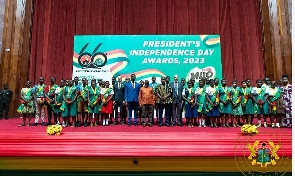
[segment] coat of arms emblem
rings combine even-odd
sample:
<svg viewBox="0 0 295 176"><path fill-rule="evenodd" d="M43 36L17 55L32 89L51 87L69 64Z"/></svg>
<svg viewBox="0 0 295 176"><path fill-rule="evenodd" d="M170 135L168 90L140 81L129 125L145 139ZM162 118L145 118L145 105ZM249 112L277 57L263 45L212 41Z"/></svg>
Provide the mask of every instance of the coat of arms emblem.
<svg viewBox="0 0 295 176"><path fill-rule="evenodd" d="M267 167L267 165L276 165L276 160L280 159L281 158L277 155L277 151L280 149L280 145L275 145L272 141L268 141L268 146L264 141L261 145L261 147L258 147L260 142L259 139L252 144L249 143L247 146L248 150L251 152L249 157L247 158L250 160L252 160L251 164L254 165L260 164L262 168L263 167Z"/></svg>

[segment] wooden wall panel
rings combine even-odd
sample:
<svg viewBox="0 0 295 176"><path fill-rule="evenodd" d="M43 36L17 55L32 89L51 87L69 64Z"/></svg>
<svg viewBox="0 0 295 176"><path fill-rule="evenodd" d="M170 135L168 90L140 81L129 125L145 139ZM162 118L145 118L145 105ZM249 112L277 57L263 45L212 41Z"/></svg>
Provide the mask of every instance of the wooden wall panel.
<svg viewBox="0 0 295 176"><path fill-rule="evenodd" d="M290 82L292 79L292 56L291 33L291 26L290 22L291 17L290 4L291 6L290 0L261 0L262 22L263 27L264 47L264 56L265 62L266 76L272 79L277 80L284 74L288 74L290 77Z"/></svg>
<svg viewBox="0 0 295 176"><path fill-rule="evenodd" d="M2 49L2 41L4 22L5 6L6 0L0 0L0 53ZM1 62L1 54L0 56L0 64Z"/></svg>
<svg viewBox="0 0 295 176"><path fill-rule="evenodd" d="M20 89L24 86L27 79L29 67L28 66L29 61L30 32L32 8L32 0L7 0L5 7L5 21L3 33L3 48L1 54L1 58L0 71L1 75L0 80L0 85L7 83L10 89L13 91L14 95L13 99L10 105L10 110L9 115L14 117L18 116L16 110L20 102ZM5 51L4 49L10 49L10 52Z"/></svg>

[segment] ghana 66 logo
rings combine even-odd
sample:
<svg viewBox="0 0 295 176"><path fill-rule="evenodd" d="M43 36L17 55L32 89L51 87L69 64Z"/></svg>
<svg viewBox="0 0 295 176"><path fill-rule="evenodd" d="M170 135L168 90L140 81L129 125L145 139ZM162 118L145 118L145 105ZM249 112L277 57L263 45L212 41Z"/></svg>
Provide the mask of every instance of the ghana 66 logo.
<svg viewBox="0 0 295 176"><path fill-rule="evenodd" d="M80 52L79 53L78 62L82 69L89 68L99 69L105 65L106 65L107 61L107 56L105 53L101 52L97 52L100 47L102 44L103 43L99 43L94 49L92 53L86 52L84 52L88 46L89 44L90 43L86 43L82 48Z"/></svg>
<svg viewBox="0 0 295 176"><path fill-rule="evenodd" d="M235 146L234 151L235 161L237 168L241 171L243 175L249 175L253 176L257 175L288 175L292 170L291 166L292 162L292 134L290 129L290 131L283 129L273 129L276 131L270 131L266 129L260 129L262 130L258 133L257 129L255 133L242 133L237 137Z"/></svg>

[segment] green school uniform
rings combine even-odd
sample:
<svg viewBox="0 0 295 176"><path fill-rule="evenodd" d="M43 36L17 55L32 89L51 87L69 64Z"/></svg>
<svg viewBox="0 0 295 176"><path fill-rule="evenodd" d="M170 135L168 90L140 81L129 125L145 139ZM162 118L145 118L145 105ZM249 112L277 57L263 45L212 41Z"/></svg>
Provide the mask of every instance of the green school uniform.
<svg viewBox="0 0 295 176"><path fill-rule="evenodd" d="M90 103L94 106L92 107L88 106L88 109L89 113L99 113L101 110L101 105L100 107L101 102L100 98L101 92L100 94L100 89L97 85L95 88L92 88L91 85L88 89L89 93L89 97Z"/></svg>
<svg viewBox="0 0 295 176"><path fill-rule="evenodd" d="M221 86L218 88L219 90L220 99L224 101L227 101L227 104L224 104L220 101L219 109L221 113L226 114L232 114L232 106L229 98L230 98L231 91L230 87L223 87Z"/></svg>
<svg viewBox="0 0 295 176"><path fill-rule="evenodd" d="M77 114L77 100L73 101L72 104L68 105L67 105L65 101L64 100L61 108L62 112L62 117L76 116ZM75 97L77 89L76 86L69 87L67 85L64 89L66 102L67 101L72 101Z"/></svg>
<svg viewBox="0 0 295 176"><path fill-rule="evenodd" d="M243 110L243 114L248 115L253 115L254 113L254 103L252 99L251 100L250 96L252 89L252 87L246 87L246 88L241 90L243 90L243 99L242 104L245 106L241 109Z"/></svg>
<svg viewBox="0 0 295 176"><path fill-rule="evenodd" d="M233 102L232 107L232 114L237 116L242 115L243 115L242 107L241 105L242 101L243 93L242 89L239 87L233 88L233 87L231 88L232 102Z"/></svg>
<svg viewBox="0 0 295 176"><path fill-rule="evenodd" d="M63 102L63 97L62 95L64 87L57 87L55 91L55 97L56 101L54 107L54 113L58 113L62 112L61 110L61 106Z"/></svg>
<svg viewBox="0 0 295 176"><path fill-rule="evenodd" d="M256 87L252 89L252 93L256 100L256 101L261 102L265 101L265 99L267 95L266 89L265 87L261 87L261 88ZM257 114L268 114L268 105L266 101L262 106L257 104L256 102L254 105L254 113Z"/></svg>

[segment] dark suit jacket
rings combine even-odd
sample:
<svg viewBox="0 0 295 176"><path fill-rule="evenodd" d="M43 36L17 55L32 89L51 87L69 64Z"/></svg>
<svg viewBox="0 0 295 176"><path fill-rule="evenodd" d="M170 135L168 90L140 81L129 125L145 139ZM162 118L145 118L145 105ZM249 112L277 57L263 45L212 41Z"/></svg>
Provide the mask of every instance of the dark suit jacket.
<svg viewBox="0 0 295 176"><path fill-rule="evenodd" d="M175 82L171 82L170 85L170 86L172 89L172 98L173 102L182 102L182 98L183 84L182 86L181 82L178 81L177 85L178 89L178 93L176 90L176 87Z"/></svg>
<svg viewBox="0 0 295 176"><path fill-rule="evenodd" d="M132 83L131 81L129 82L125 85L125 91L124 96L126 101L129 102L133 102L131 101L138 102L138 97L140 88L140 84L139 84L136 82L134 82L135 86L133 90Z"/></svg>
<svg viewBox="0 0 295 176"><path fill-rule="evenodd" d="M6 90L2 89L0 91L0 102L3 103L10 103L11 100L13 96L13 92L9 89Z"/></svg>
<svg viewBox="0 0 295 176"><path fill-rule="evenodd" d="M113 88L114 91L113 100L117 102L123 102L125 99L124 100L125 96L124 98L125 89L125 85L122 81L120 84L120 88L118 87L119 83L120 82L116 82Z"/></svg>

